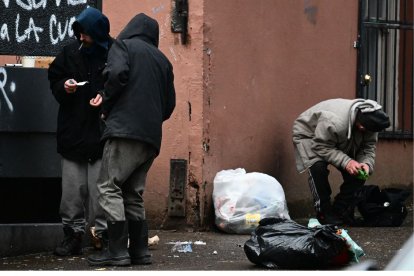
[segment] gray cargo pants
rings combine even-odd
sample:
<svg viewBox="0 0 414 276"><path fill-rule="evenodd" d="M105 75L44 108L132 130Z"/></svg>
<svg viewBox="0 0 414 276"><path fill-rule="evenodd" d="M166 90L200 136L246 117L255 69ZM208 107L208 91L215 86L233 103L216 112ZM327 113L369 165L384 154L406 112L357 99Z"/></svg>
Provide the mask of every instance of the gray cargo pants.
<svg viewBox="0 0 414 276"><path fill-rule="evenodd" d="M105 144L100 173L98 179L99 203L106 215L107 221L119 221L132 220L136 221L145 220L145 213L143 196L147 174L157 154L155 148L148 144L136 140L119 138L113 138L107 140Z"/></svg>
<svg viewBox="0 0 414 276"><path fill-rule="evenodd" d="M63 228L64 227L72 228L75 232L85 233L86 219L90 226L95 226L95 231L98 236L101 236L102 232L106 229L106 222L104 213L98 203L98 192L96 182L101 164L101 160L97 160L93 164L86 162L77 162L62 158L62 194L60 206L60 215L62 219Z"/></svg>

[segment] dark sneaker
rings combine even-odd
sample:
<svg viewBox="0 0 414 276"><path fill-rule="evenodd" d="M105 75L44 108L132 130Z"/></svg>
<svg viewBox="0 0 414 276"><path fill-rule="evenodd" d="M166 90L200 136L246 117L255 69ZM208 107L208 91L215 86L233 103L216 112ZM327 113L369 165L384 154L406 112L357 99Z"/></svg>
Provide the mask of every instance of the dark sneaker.
<svg viewBox="0 0 414 276"><path fill-rule="evenodd" d="M58 256L62 256L81 255L82 253L82 233L71 233L69 234L65 233L65 236L63 240L59 246L55 248L54 254Z"/></svg>

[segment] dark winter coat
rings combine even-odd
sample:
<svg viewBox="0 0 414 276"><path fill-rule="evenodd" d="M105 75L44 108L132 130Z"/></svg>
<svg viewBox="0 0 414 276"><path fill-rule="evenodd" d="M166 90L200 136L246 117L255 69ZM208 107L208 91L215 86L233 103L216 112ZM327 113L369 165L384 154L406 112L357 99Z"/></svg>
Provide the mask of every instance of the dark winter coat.
<svg viewBox="0 0 414 276"><path fill-rule="evenodd" d="M106 79L104 93L103 112L106 116L106 126L103 136L103 140L113 137L118 137L138 140L149 144L155 147L159 153L162 137L162 123L170 117L175 107L175 97L174 78L172 65L166 57L158 48L159 27L157 21L141 13L136 16L130 21L117 38L108 55L108 64L103 73Z"/></svg>
<svg viewBox="0 0 414 276"><path fill-rule="evenodd" d="M112 43L112 39L109 36L109 22L104 15L95 9L88 8L78 16L73 26L76 35L79 39L79 32L77 27L82 27L82 31L88 30L88 35L100 42L95 47L87 51L79 50L80 45L80 41L75 41L64 47L51 64L48 71L48 76L50 83L50 87L55 98L59 104L59 109L57 123L57 150L64 158L76 161L93 161L102 157L103 146L100 142L103 125L100 119L100 108L90 106L89 102L92 98L96 97L97 93L103 89L104 83L102 72L106 65L107 53ZM69 79L74 79L78 82L89 81L85 86L79 86L75 93L67 93L64 88L64 83Z"/></svg>

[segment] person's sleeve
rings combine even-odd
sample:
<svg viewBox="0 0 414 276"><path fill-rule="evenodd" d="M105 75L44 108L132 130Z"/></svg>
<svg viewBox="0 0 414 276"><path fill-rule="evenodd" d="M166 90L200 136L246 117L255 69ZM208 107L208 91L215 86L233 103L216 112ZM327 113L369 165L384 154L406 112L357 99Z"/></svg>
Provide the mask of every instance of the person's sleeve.
<svg viewBox="0 0 414 276"><path fill-rule="evenodd" d="M110 113L113 107L118 99L120 95L127 85L129 77L129 66L128 51L126 45L121 41L116 40L113 44L108 54L107 65L103 72L105 82L103 91L101 91L103 96L102 113L106 116Z"/></svg>
<svg viewBox="0 0 414 276"><path fill-rule="evenodd" d="M176 99L174 81L174 76L173 72L172 65L169 65L168 76L168 83L167 85L168 89L166 98L166 102L164 116L163 120L165 121L166 120L170 118L175 108L176 103Z"/></svg>
<svg viewBox="0 0 414 276"><path fill-rule="evenodd" d="M374 170L375 160L376 142L377 144L378 138L378 133L369 133L366 135L364 135L364 140L360 148L357 153L356 157L356 161L360 163L364 163L368 165L370 170L370 174L372 174Z"/></svg>
<svg viewBox="0 0 414 276"><path fill-rule="evenodd" d="M312 140L312 150L325 161L333 165L338 168L345 168L347 164L352 158L336 147L338 143L338 139L339 135L335 126L329 120L323 119L319 120L315 130L315 136Z"/></svg>
<svg viewBox="0 0 414 276"><path fill-rule="evenodd" d="M69 74L66 69L65 62L64 53L64 49L60 54L58 54L49 67L48 72L48 77L52 93L59 104L64 104L74 97L74 94L68 94L64 88L64 84L67 80L71 78Z"/></svg>

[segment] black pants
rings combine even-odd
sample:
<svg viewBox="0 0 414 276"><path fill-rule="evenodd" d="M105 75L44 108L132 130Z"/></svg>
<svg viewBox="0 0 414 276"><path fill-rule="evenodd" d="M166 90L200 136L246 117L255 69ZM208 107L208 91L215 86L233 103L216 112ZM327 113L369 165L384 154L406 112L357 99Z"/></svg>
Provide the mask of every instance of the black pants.
<svg viewBox="0 0 414 276"><path fill-rule="evenodd" d="M329 181L328 177L329 173L328 167L329 163L320 161L310 167L309 172L309 184L313 197L315 210L320 213L321 209L321 205L323 209L325 206L330 206L330 201L332 192ZM333 208L340 212L341 212L348 208L352 203L354 199L354 192L364 185L365 181L358 179L354 176L349 174L346 170L340 170L343 178L343 182L340 188L340 192L336 196L334 201Z"/></svg>

